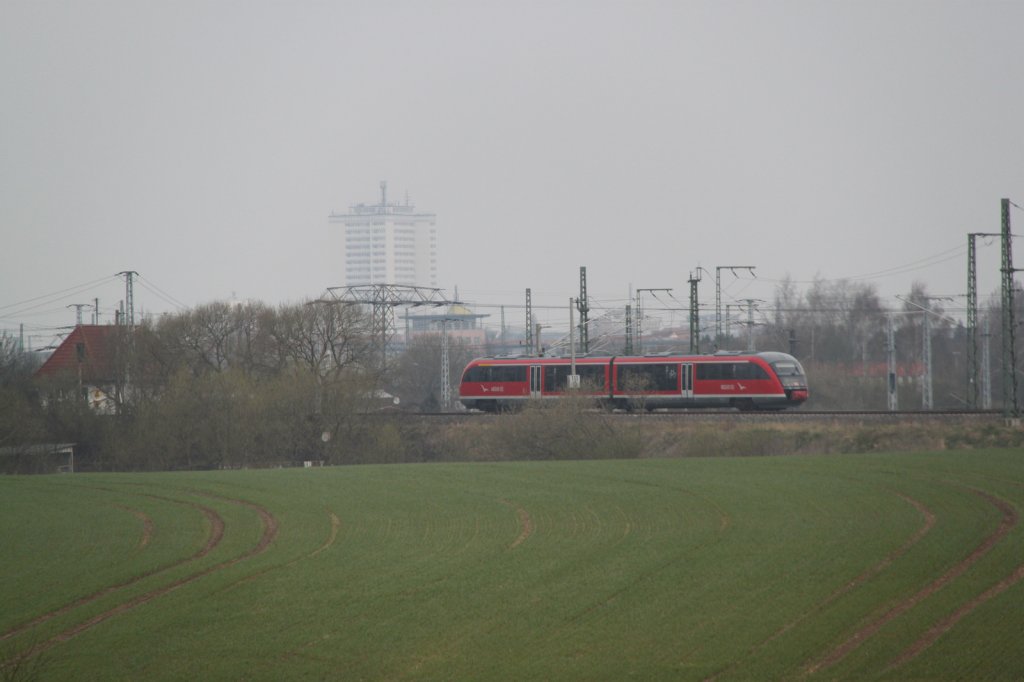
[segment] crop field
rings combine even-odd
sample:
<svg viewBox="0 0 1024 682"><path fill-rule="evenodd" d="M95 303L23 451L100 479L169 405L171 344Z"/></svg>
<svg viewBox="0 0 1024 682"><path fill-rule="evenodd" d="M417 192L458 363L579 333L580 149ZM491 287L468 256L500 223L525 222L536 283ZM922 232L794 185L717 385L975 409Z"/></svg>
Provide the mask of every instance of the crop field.
<svg viewBox="0 0 1024 682"><path fill-rule="evenodd" d="M0 478L0 679L220 679L257 680L320 679L694 679L1024 679L1024 451L994 449L937 453L649 460L357 466L307 469L149 474L99 474Z"/></svg>

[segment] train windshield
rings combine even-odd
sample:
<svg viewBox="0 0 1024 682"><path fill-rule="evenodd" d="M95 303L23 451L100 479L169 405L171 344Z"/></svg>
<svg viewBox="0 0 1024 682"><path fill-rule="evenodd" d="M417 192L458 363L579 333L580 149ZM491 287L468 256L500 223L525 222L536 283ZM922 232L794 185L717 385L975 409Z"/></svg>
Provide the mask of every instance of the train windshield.
<svg viewBox="0 0 1024 682"><path fill-rule="evenodd" d="M772 366L776 373L780 377L802 377L804 373L801 366L795 361L781 361L772 363Z"/></svg>
<svg viewBox="0 0 1024 682"><path fill-rule="evenodd" d="M772 367L784 388L789 389L801 389L806 388L807 382L803 369L799 362L791 356L781 354L770 361Z"/></svg>

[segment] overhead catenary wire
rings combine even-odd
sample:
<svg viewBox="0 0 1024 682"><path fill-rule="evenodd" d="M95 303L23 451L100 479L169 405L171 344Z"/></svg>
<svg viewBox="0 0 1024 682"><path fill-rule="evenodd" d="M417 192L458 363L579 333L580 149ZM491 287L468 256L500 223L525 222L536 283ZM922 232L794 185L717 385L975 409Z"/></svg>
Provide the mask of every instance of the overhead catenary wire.
<svg viewBox="0 0 1024 682"><path fill-rule="evenodd" d="M159 287L149 279L139 275L138 280L139 284L165 302L180 310L186 309L190 307L179 300Z"/></svg>
<svg viewBox="0 0 1024 682"><path fill-rule="evenodd" d="M756 278L737 276L724 293L735 303L738 296L755 283L821 284L826 283L860 282L903 274L931 267L962 257L966 251L966 246L962 244L903 264L854 276L805 280L760 276ZM64 314L64 302L100 286L105 286L118 281L118 276L107 276L41 295L11 303L0 304L0 322L5 326L51 315ZM594 294L589 295L589 307L596 312L619 310L632 302L632 297ZM177 310L185 310L190 307L151 280L140 275L138 279L140 285L159 300ZM654 293L655 305L645 307L645 312L664 312L671 313L690 310L688 306L682 303L669 291L668 302ZM532 309L554 319L560 316L565 304L547 304L539 302L537 298L548 295L561 297L564 292L546 294L539 291L534 291L535 298ZM472 301L473 296L462 296L468 306L484 309L524 310L525 306L520 303L493 303L486 300ZM476 292L480 299L502 295L502 291L483 290ZM38 325L37 329L58 329L54 326ZM505 293L518 298L519 291ZM987 239L984 243L990 247L994 239ZM1020 209L1021 205L1011 202L1012 207ZM735 284L740 290L730 291Z"/></svg>
<svg viewBox="0 0 1024 682"><path fill-rule="evenodd" d="M101 284L111 283L114 277L106 277L77 285L17 302L8 304L0 305L0 313L16 308L22 309L5 315L19 315L45 305L51 305L55 303L94 289Z"/></svg>

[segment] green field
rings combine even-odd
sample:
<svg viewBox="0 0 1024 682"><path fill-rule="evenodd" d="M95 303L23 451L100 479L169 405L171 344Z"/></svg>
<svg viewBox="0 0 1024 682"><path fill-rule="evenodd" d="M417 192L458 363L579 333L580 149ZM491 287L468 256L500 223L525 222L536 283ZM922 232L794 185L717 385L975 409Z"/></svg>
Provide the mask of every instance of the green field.
<svg viewBox="0 0 1024 682"><path fill-rule="evenodd" d="M152 474L104 474L0 478L0 656L5 662L0 679L473 679L1023 679L1024 667L1024 452L1015 449L915 454L572 462L363 466L311 469Z"/></svg>

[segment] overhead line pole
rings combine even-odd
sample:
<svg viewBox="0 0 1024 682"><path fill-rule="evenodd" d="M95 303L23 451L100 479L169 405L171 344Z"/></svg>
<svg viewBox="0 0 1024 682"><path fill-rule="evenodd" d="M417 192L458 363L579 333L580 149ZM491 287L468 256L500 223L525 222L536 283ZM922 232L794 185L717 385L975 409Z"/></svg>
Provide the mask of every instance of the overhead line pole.
<svg viewBox="0 0 1024 682"><path fill-rule="evenodd" d="M979 389L978 324L976 237L1000 237L999 233L968 233L968 271L967 294L967 312L966 316L968 381L967 390L968 407L976 408L979 401Z"/></svg>
<svg viewBox="0 0 1024 682"><path fill-rule="evenodd" d="M898 410L898 383L896 359L895 326L893 314L887 316L887 341L886 345L887 361L887 386L888 408L891 412Z"/></svg>
<svg viewBox="0 0 1024 682"><path fill-rule="evenodd" d="M83 322L83 318L82 311L83 308L89 307L89 304L70 304L65 307L70 308L76 308L76 326L81 326Z"/></svg>
<svg viewBox="0 0 1024 682"><path fill-rule="evenodd" d="M1014 292L1013 277L1015 272L1012 261L1012 239L1010 223L1010 200L1004 197L1001 201L1002 247L1002 263L1001 267L1002 281L1002 335L1003 361L1004 415L1014 417L1019 414L1017 391L1015 336Z"/></svg>
<svg viewBox="0 0 1024 682"><path fill-rule="evenodd" d="M625 342L624 355L632 355L634 350L633 339L632 307L629 303L625 307Z"/></svg>
<svg viewBox="0 0 1024 682"><path fill-rule="evenodd" d="M754 338L754 317L755 303L763 302L758 299L744 299L740 302L746 303L748 316L747 322L748 330L748 343L747 352L751 353L756 352L756 348Z"/></svg>
<svg viewBox="0 0 1024 682"><path fill-rule="evenodd" d="M526 287L525 294L525 318L526 328L525 345L529 350L528 354L533 355L534 342L533 335L532 310L531 289Z"/></svg>
<svg viewBox="0 0 1024 682"><path fill-rule="evenodd" d="M990 317L986 316L982 333L983 343L981 350L981 364L982 368L981 379L981 405L982 409L989 410L992 408L991 377L990 340L991 340Z"/></svg>
<svg viewBox="0 0 1024 682"><path fill-rule="evenodd" d="M922 352L925 376L922 385L922 409L926 411L933 409L933 390L932 373L933 369L932 356L931 331L931 322L930 311L926 311L924 315L922 337L923 347ZM925 299L929 306L930 308L930 299Z"/></svg>
<svg viewBox="0 0 1024 682"><path fill-rule="evenodd" d="M922 410L933 410L933 384L932 380L933 372L931 334L931 316L935 315L951 323L957 322L943 314L932 309L931 302L937 300L951 301L951 298L939 296L926 296L922 297L927 307L897 295L897 299L922 311L924 315L922 329L922 358L924 365L924 374L922 378Z"/></svg>
<svg viewBox="0 0 1024 682"><path fill-rule="evenodd" d="M127 325L131 328L135 326L133 291L133 285L134 277L139 275L137 271L123 271L116 274L119 276L124 276L126 284L126 298L125 300Z"/></svg>
<svg viewBox="0 0 1024 682"><path fill-rule="evenodd" d="M448 329L447 325L448 321L448 317L442 318L441 329L441 382L442 398L441 396L442 409L446 411L450 409L451 405L451 386L450 371L449 350Z"/></svg>
<svg viewBox="0 0 1024 682"><path fill-rule="evenodd" d="M636 291L636 350L637 354L643 354L642 339L642 325L643 321L642 294L644 292L652 293L657 292L664 292L671 293L672 288L647 288L641 289L639 287Z"/></svg>
<svg viewBox="0 0 1024 682"><path fill-rule="evenodd" d="M722 340L723 331L722 326L721 279L721 270L731 270L734 275L736 270L748 270L753 277L756 266L739 266L731 265L729 266L716 266L716 317L715 340L715 347L717 349Z"/></svg>
<svg viewBox="0 0 1024 682"><path fill-rule="evenodd" d="M586 266L580 266L580 292L579 297L576 301L576 307L580 314L579 323L579 340L581 351L584 355L589 352L588 316L589 308L587 294L587 283Z"/></svg>
<svg viewBox="0 0 1024 682"><path fill-rule="evenodd" d="M689 281L690 289L690 312L689 316L690 354L700 354L700 336L699 319L698 296L698 284L701 279L699 267L695 273L691 273Z"/></svg>

